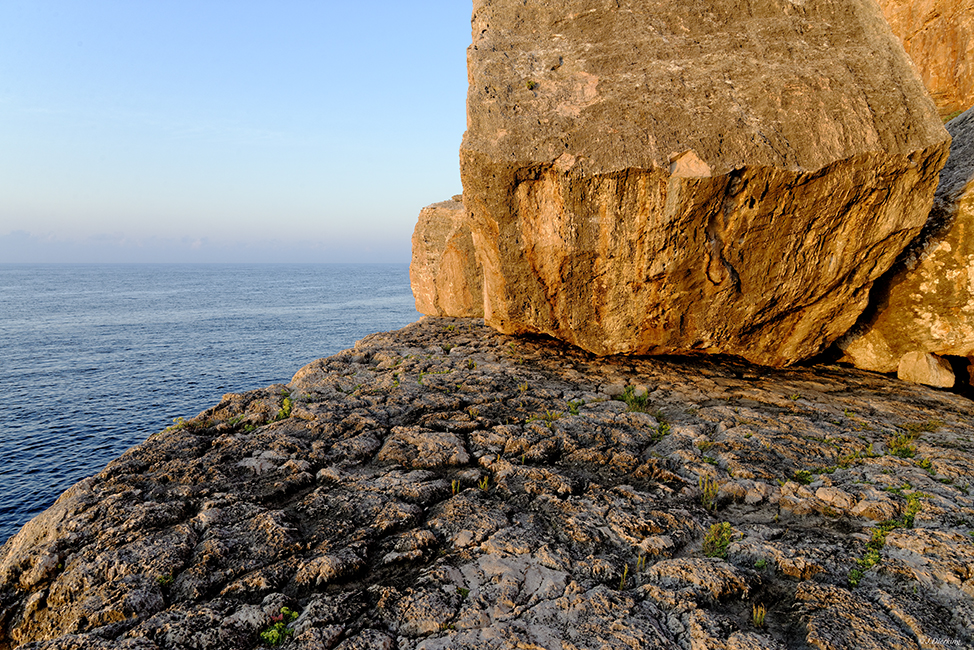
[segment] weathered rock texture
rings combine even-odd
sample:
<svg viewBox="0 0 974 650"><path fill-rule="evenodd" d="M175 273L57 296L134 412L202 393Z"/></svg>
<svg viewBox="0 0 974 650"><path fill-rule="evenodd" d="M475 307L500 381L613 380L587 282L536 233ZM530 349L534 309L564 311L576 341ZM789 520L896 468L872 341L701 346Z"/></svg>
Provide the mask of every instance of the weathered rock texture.
<svg viewBox="0 0 974 650"><path fill-rule="evenodd" d="M482 275L476 258L467 217L462 201L462 196L456 196L451 200L430 205L422 210L412 238L412 259L410 267L410 279L417 311L430 316L483 317Z"/></svg>
<svg viewBox="0 0 974 650"><path fill-rule="evenodd" d="M944 388L950 388L955 385L956 379L951 364L946 360L939 356L929 353L914 351L903 355L899 362L897 369L897 376L900 380Z"/></svg>
<svg viewBox="0 0 974 650"><path fill-rule="evenodd" d="M461 173L474 242L484 272L486 321L504 333L543 332L598 354L688 352L731 353L765 365L783 366L813 354L848 330L866 305L869 288L924 225L949 139L924 88L873 0L720 2L568 0L563 2L479 0L474 2L473 43L469 50L468 126L461 149Z"/></svg>
<svg viewBox="0 0 974 650"><path fill-rule="evenodd" d="M888 276L878 282L872 299L874 306L839 344L845 353L845 359L864 369L885 372L895 372L904 353L919 351L941 355L974 356L974 110L969 110L947 125L953 139L950 157L941 177L930 219L921 236L906 250Z"/></svg>
<svg viewBox="0 0 974 650"><path fill-rule="evenodd" d="M954 116L974 105L974 0L878 0L893 31L901 40L906 51L914 62L942 117Z"/></svg>
<svg viewBox="0 0 974 650"><path fill-rule="evenodd" d="M514 340L471 320L425 319L396 333L372 335L350 350L303 367L288 385L232 395L184 425L155 435L70 491L0 548L0 649L250 650L284 605L297 611L290 649L688 649L729 650L971 647L974 642L974 462L971 403L959 396L838 367L773 371L717 360L597 358L550 340ZM724 544L707 536L720 522L729 524ZM763 628L753 624L753 606L768 608Z"/></svg>

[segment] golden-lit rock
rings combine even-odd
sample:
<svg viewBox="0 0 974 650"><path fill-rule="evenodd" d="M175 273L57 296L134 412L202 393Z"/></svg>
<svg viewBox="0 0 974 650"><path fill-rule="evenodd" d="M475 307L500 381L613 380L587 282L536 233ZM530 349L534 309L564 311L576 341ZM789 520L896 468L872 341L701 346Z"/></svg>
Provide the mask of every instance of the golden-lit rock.
<svg viewBox="0 0 974 650"><path fill-rule="evenodd" d="M465 204L483 278L486 321L504 333L542 332L598 354L730 353L764 365L783 366L813 355L847 331L867 304L869 288L924 226L949 139L916 73L873 0L785 2L640 2L475 0L472 44L468 51L468 127L460 152Z"/></svg>
<svg viewBox="0 0 974 650"><path fill-rule="evenodd" d="M943 171L930 219L922 234L903 255L890 274L879 283L873 297L875 305L856 327L838 343L845 353L844 359L864 369L882 372L896 372L903 355L916 351L944 356L974 356L974 108L949 123L947 127L953 137L949 161Z"/></svg>
<svg viewBox="0 0 974 650"><path fill-rule="evenodd" d="M934 100L942 117L954 116L974 105L974 0L878 0L893 31L901 40L906 51L915 63L921 77Z"/></svg>
<svg viewBox="0 0 974 650"><path fill-rule="evenodd" d="M432 316L483 317L482 277L477 263L465 210L460 195L451 200L430 205L422 210L412 238L412 260L410 268L411 287L415 298L417 311Z"/></svg>

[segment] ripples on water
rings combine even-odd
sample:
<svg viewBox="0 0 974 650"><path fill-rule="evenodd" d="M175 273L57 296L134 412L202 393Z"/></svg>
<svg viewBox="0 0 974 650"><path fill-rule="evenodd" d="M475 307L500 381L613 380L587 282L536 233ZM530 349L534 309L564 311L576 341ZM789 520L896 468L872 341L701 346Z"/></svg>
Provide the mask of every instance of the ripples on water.
<svg viewBox="0 0 974 650"><path fill-rule="evenodd" d="M222 395L287 381L303 364L349 347L368 333L396 329L417 320L406 265L0 265L0 544L72 484L101 470L106 463L179 417L189 417L217 403Z"/></svg>

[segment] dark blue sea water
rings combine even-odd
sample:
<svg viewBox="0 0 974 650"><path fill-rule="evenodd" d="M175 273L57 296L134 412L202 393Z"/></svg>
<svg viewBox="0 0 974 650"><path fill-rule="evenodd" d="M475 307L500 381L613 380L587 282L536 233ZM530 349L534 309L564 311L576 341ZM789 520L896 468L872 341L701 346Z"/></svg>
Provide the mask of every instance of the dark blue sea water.
<svg viewBox="0 0 974 650"><path fill-rule="evenodd" d="M303 364L349 347L368 333L399 328L419 318L409 288L408 265L0 265L0 545L24 523L50 505L63 490L178 418L191 416L219 402L222 395L287 381Z"/></svg>

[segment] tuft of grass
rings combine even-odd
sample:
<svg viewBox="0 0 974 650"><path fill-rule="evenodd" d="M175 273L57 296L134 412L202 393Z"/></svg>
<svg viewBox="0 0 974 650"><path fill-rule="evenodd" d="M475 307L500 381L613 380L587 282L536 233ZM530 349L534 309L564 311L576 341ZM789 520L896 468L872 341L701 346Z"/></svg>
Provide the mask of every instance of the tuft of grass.
<svg viewBox="0 0 974 650"><path fill-rule="evenodd" d="M763 604L752 604L752 624L757 628L763 628L765 624L765 619L767 611Z"/></svg>
<svg viewBox="0 0 974 650"><path fill-rule="evenodd" d="M726 522L713 524L705 535L703 542L703 552L708 557L716 557L726 559L728 548L733 536L733 531L730 523Z"/></svg>
<svg viewBox="0 0 974 650"><path fill-rule="evenodd" d="M579 410L582 405L584 405L584 400L577 400L568 402L568 407L570 415L576 416L579 415Z"/></svg>
<svg viewBox="0 0 974 650"><path fill-rule="evenodd" d="M881 561L880 551L885 545L886 537L889 532L898 528L913 528L915 517L923 507L919 499L929 496L919 492L914 492L906 496L907 504L903 517L895 520L887 520L880 523L873 529L870 541L866 544L866 552L863 557L856 561L857 566L850 570L847 578L851 587L857 587L866 572ZM902 490L907 488L890 488L886 490L902 495Z"/></svg>
<svg viewBox="0 0 974 650"><path fill-rule="evenodd" d="M479 488L484 491L487 491L489 486L489 476L484 476L478 484Z"/></svg>
<svg viewBox="0 0 974 650"><path fill-rule="evenodd" d="M549 410L543 415L532 415L527 418L526 423L538 421L544 422L549 429L553 429L553 425L555 421L562 417L563 413Z"/></svg>
<svg viewBox="0 0 974 650"><path fill-rule="evenodd" d="M717 507L717 498L719 491L719 485L717 481L706 476L700 476L698 480L698 485L701 491L701 503L707 510L716 511Z"/></svg>
<svg viewBox="0 0 974 650"><path fill-rule="evenodd" d="M890 453L895 456L902 458L913 458L917 451L915 441L919 438L919 434L908 433L899 434L893 437L888 440L888 448Z"/></svg>
<svg viewBox="0 0 974 650"><path fill-rule="evenodd" d="M939 428L943 426L943 422L936 419L931 419L918 423L909 423L903 426L904 433L898 434L888 440L888 447L891 454L901 458L913 458L917 451L915 443L920 437L922 433L935 431Z"/></svg>
<svg viewBox="0 0 974 650"><path fill-rule="evenodd" d="M943 123L945 124L951 121L960 115L965 111L962 110L958 110L947 115L942 118Z"/></svg>

